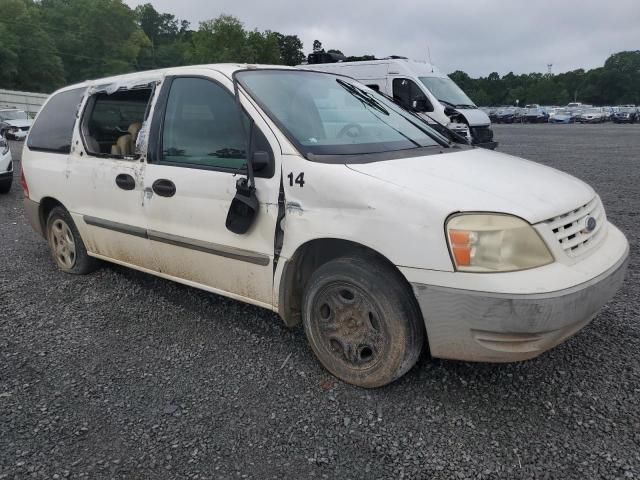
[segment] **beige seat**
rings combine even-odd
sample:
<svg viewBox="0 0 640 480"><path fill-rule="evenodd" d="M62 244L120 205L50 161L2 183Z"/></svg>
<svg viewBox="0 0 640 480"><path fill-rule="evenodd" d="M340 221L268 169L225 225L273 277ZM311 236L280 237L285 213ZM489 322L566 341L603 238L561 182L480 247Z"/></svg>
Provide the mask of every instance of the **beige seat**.
<svg viewBox="0 0 640 480"><path fill-rule="evenodd" d="M117 139L116 144L111 147L111 154L116 155L127 156L135 154L135 147L138 135L142 125L140 122L135 122L130 125L128 129L128 134L122 136Z"/></svg>

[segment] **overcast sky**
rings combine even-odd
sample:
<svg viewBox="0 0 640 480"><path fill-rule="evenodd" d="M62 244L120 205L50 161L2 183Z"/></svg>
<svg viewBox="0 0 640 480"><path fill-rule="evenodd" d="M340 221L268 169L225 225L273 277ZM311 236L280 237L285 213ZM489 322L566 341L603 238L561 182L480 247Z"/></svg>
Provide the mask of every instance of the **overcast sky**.
<svg viewBox="0 0 640 480"><path fill-rule="evenodd" d="M311 2L296 0L141 0L124 0L132 7L150 1L158 11L171 13L192 23L192 28L197 29L199 21L214 18L223 13L237 16L248 29L272 30L287 34L297 34L304 43L305 54L311 51L313 40L320 39L325 49L336 48L348 55L372 54L382 57L394 54L422 60L428 59L427 45L430 49L432 62L447 73L460 69L474 76L487 75L495 70L502 75L512 71L516 73L543 72L549 63L553 63L552 72L557 73L580 68L588 69L601 66L609 55L621 50L640 50L640 0L479 0L451 2L426 0L318 0Z"/></svg>

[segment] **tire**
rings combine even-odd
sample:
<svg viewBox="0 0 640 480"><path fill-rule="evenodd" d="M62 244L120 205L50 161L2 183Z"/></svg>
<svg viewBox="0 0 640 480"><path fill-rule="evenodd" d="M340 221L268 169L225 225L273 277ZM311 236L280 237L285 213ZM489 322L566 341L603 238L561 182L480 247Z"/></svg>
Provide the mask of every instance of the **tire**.
<svg viewBox="0 0 640 480"><path fill-rule="evenodd" d="M7 194L11 190L12 182L12 178L10 178L6 180L0 180L0 194Z"/></svg>
<svg viewBox="0 0 640 480"><path fill-rule="evenodd" d="M384 386L399 378L414 366L419 357L425 342L424 322L416 300L407 284L397 271L372 256L357 256L353 255L331 260L317 269L312 275L305 289L303 303L303 322L306 335L312 350L322 365L335 376L348 383L367 388Z"/></svg>
<svg viewBox="0 0 640 480"><path fill-rule="evenodd" d="M81 275L90 273L98 268L99 264L98 260L88 256L86 248L78 231L69 213L62 207L56 207L51 210L47 220L46 231L46 235L52 257L58 268L65 273Z"/></svg>

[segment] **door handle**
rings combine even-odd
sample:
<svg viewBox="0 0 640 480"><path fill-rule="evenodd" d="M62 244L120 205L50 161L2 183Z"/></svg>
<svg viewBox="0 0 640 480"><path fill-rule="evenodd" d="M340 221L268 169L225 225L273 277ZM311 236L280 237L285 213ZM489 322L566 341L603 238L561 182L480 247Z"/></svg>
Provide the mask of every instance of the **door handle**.
<svg viewBox="0 0 640 480"><path fill-rule="evenodd" d="M152 189L157 195L165 197L170 197L174 196L176 192L176 188L174 183L167 179L158 179L152 184Z"/></svg>
<svg viewBox="0 0 640 480"><path fill-rule="evenodd" d="M131 175L127 174L120 174L116 177L115 181L118 187L124 190L135 190L135 179Z"/></svg>

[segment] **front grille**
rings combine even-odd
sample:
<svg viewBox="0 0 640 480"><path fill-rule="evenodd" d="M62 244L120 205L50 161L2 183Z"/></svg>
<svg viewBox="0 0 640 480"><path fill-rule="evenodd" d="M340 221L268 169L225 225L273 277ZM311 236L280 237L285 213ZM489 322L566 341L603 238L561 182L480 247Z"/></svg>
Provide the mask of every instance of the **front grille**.
<svg viewBox="0 0 640 480"><path fill-rule="evenodd" d="M471 127L471 134L473 139L473 143L485 143L493 141L493 132L490 127Z"/></svg>
<svg viewBox="0 0 640 480"><path fill-rule="evenodd" d="M600 198L597 196L588 203L582 206L565 214L553 218L546 221L547 225L550 227L563 250L571 257L577 257L587 252L597 245L605 234L607 221L605 212L602 204ZM596 222L595 230L590 231L587 228L587 222L589 217L593 217Z"/></svg>

